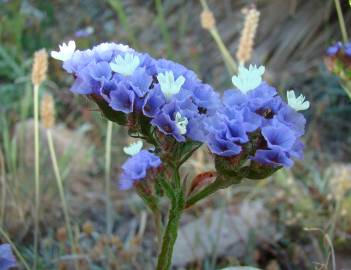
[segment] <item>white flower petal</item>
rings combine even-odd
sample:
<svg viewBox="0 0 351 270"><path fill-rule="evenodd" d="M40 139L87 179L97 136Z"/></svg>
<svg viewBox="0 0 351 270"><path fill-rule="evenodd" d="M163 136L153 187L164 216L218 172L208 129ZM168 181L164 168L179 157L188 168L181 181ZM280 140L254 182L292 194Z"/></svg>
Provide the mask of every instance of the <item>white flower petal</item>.
<svg viewBox="0 0 351 270"><path fill-rule="evenodd" d="M143 142L140 140L139 140L135 142L130 144L127 146L123 148L123 151L128 155L133 156L139 153L143 147Z"/></svg>
<svg viewBox="0 0 351 270"><path fill-rule="evenodd" d="M179 76L175 81L174 75L172 71L167 71L164 73L159 73L157 76L158 81L162 92L167 100L169 100L173 95L178 94L180 90L185 81L185 79L183 76Z"/></svg>
<svg viewBox="0 0 351 270"><path fill-rule="evenodd" d="M301 94L300 96L296 97L296 95L294 91L292 90L288 91L287 92L287 97L288 105L292 108L297 111L306 110L310 107L310 102L304 99L306 98Z"/></svg>
<svg viewBox="0 0 351 270"><path fill-rule="evenodd" d="M176 125L181 135L187 134L186 133L187 131L188 119L180 114L179 112L176 112L175 117Z"/></svg>
<svg viewBox="0 0 351 270"><path fill-rule="evenodd" d="M65 61L70 60L75 51L76 47L75 41L72 40L68 42L68 44L63 43L62 45L59 45L59 51L51 51L51 57L58 60L63 61Z"/></svg>
<svg viewBox="0 0 351 270"><path fill-rule="evenodd" d="M238 75L232 77L232 81L233 85L239 89L239 90L245 94L249 91L254 89L260 85L262 81L262 76L265 70L265 66L259 66L258 69L256 65L250 65L248 69L247 69L242 65L239 66L239 71Z"/></svg>
<svg viewBox="0 0 351 270"><path fill-rule="evenodd" d="M126 53L123 58L121 55L116 56L113 62L110 63L111 70L117 73L121 74L125 76L129 76L133 74L135 70L140 64L140 60L138 56L131 53Z"/></svg>

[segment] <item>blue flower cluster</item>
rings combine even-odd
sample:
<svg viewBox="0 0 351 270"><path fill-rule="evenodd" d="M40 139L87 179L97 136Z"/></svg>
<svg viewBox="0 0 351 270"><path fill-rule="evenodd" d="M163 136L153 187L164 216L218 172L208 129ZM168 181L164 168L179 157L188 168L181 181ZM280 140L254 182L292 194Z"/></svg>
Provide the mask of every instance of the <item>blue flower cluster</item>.
<svg viewBox="0 0 351 270"><path fill-rule="evenodd" d="M153 169L157 169L161 164L161 160L157 156L146 150L141 150L140 152L131 157L123 164L122 168L122 172L119 183L120 189L124 190L132 188L135 183L146 178L148 174L152 172Z"/></svg>
<svg viewBox="0 0 351 270"><path fill-rule="evenodd" d="M165 135L173 136L178 142L182 142L189 138L193 140L200 141L204 139L202 124L204 119L215 112L220 103L219 95L215 93L211 86L203 83L197 78L196 74L183 66L168 60L162 59L157 60L152 58L147 54L141 54L124 45L112 43L103 43L90 50L74 51L71 57L63 62L63 68L74 75L75 81L71 88L74 93L87 95L92 94L101 96L113 110L129 114L142 114L151 119L150 123Z"/></svg>
<svg viewBox="0 0 351 270"><path fill-rule="evenodd" d="M345 54L347 56L351 57L351 42L344 43L344 44L341 42L337 42L331 46L328 48L327 48L326 52L328 56L334 56L341 52Z"/></svg>
<svg viewBox="0 0 351 270"><path fill-rule="evenodd" d="M254 161L258 163L275 167L280 166L290 167L293 163L292 158L302 159L303 155L303 145L299 138L304 134L305 119L302 114L298 113L280 98L277 93L276 89L270 86L263 81L259 86L245 93L235 89L226 91L223 96L223 107L212 117L205 124L207 132L207 143L211 151L217 155L224 157L231 157L239 154L243 151L243 147L250 144L254 146L254 150L250 157Z"/></svg>
<svg viewBox="0 0 351 270"><path fill-rule="evenodd" d="M16 260L12 252L11 247L9 244L4 244L0 245L0 270L6 270L12 268L16 266Z"/></svg>
<svg viewBox="0 0 351 270"><path fill-rule="evenodd" d="M111 108L135 119L141 116L148 119L148 125L154 127L157 132L173 138L178 142L195 141L206 143L213 154L223 157L234 157L245 151L253 162L274 167L284 166L291 167L294 159L301 159L303 155L303 145L300 139L304 133L305 119L298 111L309 107L302 96L298 97L290 90L289 105L282 100L275 89L261 79L265 67L250 66L247 70L243 65L239 69L239 74L232 79L236 89L226 91L221 99L211 86L201 82L194 72L177 63L164 59L154 59L147 54L139 53L125 45L110 43L104 43L85 51L75 50L75 44L72 40L68 45L64 44L60 47L60 52L53 52L52 57L63 61L63 68L74 76L75 80L71 90L76 93L86 95L97 95ZM121 185L122 189L130 188L134 182L146 178L148 168L154 168L160 165L160 160L148 151L143 150L131 158L124 164ZM345 51L350 49L344 46Z"/></svg>

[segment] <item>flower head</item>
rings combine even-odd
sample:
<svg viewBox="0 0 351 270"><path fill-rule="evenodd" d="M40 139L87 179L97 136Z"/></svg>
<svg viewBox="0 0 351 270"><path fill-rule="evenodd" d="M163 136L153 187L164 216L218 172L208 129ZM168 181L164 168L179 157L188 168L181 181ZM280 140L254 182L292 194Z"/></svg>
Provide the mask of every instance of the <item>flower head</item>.
<svg viewBox="0 0 351 270"><path fill-rule="evenodd" d="M262 76L265 70L265 67L263 66L250 65L248 69L241 65L239 66L239 71L238 75L232 77L232 82L241 92L245 94L249 91L254 89L260 85L262 81Z"/></svg>
<svg viewBox="0 0 351 270"><path fill-rule="evenodd" d="M111 70L125 76L129 76L133 74L135 70L140 64L140 60L138 56L132 53L127 53L123 56L119 55L118 54L114 61L110 63Z"/></svg>
<svg viewBox="0 0 351 270"><path fill-rule="evenodd" d="M122 173L120 179L119 185L122 190L130 189L137 181L141 181L147 177L149 170L154 169L160 166L161 162L160 158L146 150L141 150L140 152L134 155L127 160L122 166Z"/></svg>
<svg viewBox="0 0 351 270"><path fill-rule="evenodd" d="M75 51L76 47L75 41L72 41L72 40L67 43L69 44L63 43L61 44L63 45L59 45L59 51L52 51L51 53L51 57L53 57L55 59L62 61L66 61L70 59L73 55Z"/></svg>
<svg viewBox="0 0 351 270"><path fill-rule="evenodd" d="M141 150L143 146L143 142L141 140L137 140L139 141L134 142L123 148L123 151L128 155L133 156L139 153Z"/></svg>
<svg viewBox="0 0 351 270"><path fill-rule="evenodd" d="M179 92L183 84L184 84L185 80L184 76L179 76L175 81L174 75L172 71L167 71L164 73L159 73L157 76L158 81L160 85L161 90L167 100L170 100L171 97Z"/></svg>
<svg viewBox="0 0 351 270"><path fill-rule="evenodd" d="M0 246L0 269L2 270L6 270L12 268L16 266L16 260L12 252L11 247L9 244L3 244L1 245Z"/></svg>
<svg viewBox="0 0 351 270"><path fill-rule="evenodd" d="M300 96L296 97L295 92L292 90L287 92L287 98L289 106L296 110L297 111L303 110L307 110L310 106L310 102L304 99L306 98L301 94Z"/></svg>

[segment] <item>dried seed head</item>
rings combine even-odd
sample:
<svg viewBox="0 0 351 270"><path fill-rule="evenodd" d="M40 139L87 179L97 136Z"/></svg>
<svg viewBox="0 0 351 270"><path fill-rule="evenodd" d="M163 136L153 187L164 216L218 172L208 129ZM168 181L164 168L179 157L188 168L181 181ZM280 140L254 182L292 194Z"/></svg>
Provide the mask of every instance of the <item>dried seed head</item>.
<svg viewBox="0 0 351 270"><path fill-rule="evenodd" d="M62 227L58 229L56 233L57 240L61 242L63 242L67 240L67 233L65 228L63 227Z"/></svg>
<svg viewBox="0 0 351 270"><path fill-rule="evenodd" d="M87 235L91 235L94 231L94 227L92 223L88 221L84 223L83 226L83 232Z"/></svg>
<svg viewBox="0 0 351 270"><path fill-rule="evenodd" d="M211 30L215 25L215 19L212 12L208 10L203 10L200 16L201 20L201 24L203 28L207 30Z"/></svg>
<svg viewBox="0 0 351 270"><path fill-rule="evenodd" d="M52 96L48 94L45 94L41 102L41 120L43 125L46 129L50 129L54 126L55 122L55 110L54 101Z"/></svg>
<svg viewBox="0 0 351 270"><path fill-rule="evenodd" d="M33 85L38 86L45 80L47 75L48 61L48 55L45 49L42 49L36 52L35 51L32 69L32 81Z"/></svg>
<svg viewBox="0 0 351 270"><path fill-rule="evenodd" d="M236 54L236 58L237 58L240 64L245 64L251 57L252 52L254 43L254 39L256 35L256 31L258 26L260 13L255 7L252 7L248 9L244 9L243 12L246 15L243 29L241 33L241 37L239 42L239 46Z"/></svg>

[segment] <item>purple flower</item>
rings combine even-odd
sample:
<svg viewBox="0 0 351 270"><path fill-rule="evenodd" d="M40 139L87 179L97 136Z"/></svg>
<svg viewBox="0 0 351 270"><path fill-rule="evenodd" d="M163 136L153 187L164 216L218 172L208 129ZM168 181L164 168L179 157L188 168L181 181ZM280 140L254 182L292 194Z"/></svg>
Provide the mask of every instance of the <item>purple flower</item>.
<svg viewBox="0 0 351 270"><path fill-rule="evenodd" d="M155 117L151 122L151 124L157 127L160 131L166 135L170 135L174 137L178 142L183 142L185 141L185 137L181 133L181 131L177 125L176 119L176 115L179 110L178 106L174 103L169 103L171 104L167 104L163 107L161 112L157 115Z"/></svg>
<svg viewBox="0 0 351 270"><path fill-rule="evenodd" d="M152 118L156 116L160 111L162 107L166 102L164 96L158 86L153 89L152 88L144 101L142 108L144 115L145 115Z"/></svg>
<svg viewBox="0 0 351 270"><path fill-rule="evenodd" d="M287 126L292 130L293 130L296 135L297 136L301 136L303 135L305 131L304 132L306 121L306 120L302 114L297 112L286 104L285 103L282 107L274 117L274 119L276 119Z"/></svg>
<svg viewBox="0 0 351 270"><path fill-rule="evenodd" d="M278 149L284 151L289 151L292 147L295 142L296 137L293 131L284 125L282 124L275 124L275 125L263 127L262 130L262 134L265 139L267 143L267 146L271 149Z"/></svg>
<svg viewBox="0 0 351 270"><path fill-rule="evenodd" d="M135 183L144 179L147 177L149 170L157 168L161 165L161 160L157 156L146 150L141 150L140 152L133 156L128 159L122 166L122 173L120 179L119 186L121 190L126 190L132 188Z"/></svg>
<svg viewBox="0 0 351 270"><path fill-rule="evenodd" d="M255 156L251 158L253 160L261 164L270 166L275 167L282 166L286 167L290 167L293 165L293 161L290 159L288 157L284 152L279 149L275 149L273 150L257 150Z"/></svg>
<svg viewBox="0 0 351 270"><path fill-rule="evenodd" d="M135 97L135 93L131 90L129 89L127 84L122 82L121 82L117 85L116 90L110 92L109 96L110 100L109 104L111 108L117 111L120 111L128 114L129 113L133 112Z"/></svg>
<svg viewBox="0 0 351 270"><path fill-rule="evenodd" d="M16 261L15 257L12 252L11 247L9 244L4 244L0 245L0 270L6 270L16 266Z"/></svg>
<svg viewBox="0 0 351 270"><path fill-rule="evenodd" d="M346 55L351 57L351 42L349 42L345 44L344 47L344 51Z"/></svg>
<svg viewBox="0 0 351 270"><path fill-rule="evenodd" d="M225 157L230 157L236 155L240 153L242 148L240 144L248 141L248 138L246 134L243 126L241 122L237 120L228 121L225 115L217 113L217 115L211 118L206 122L205 127L208 133L206 138L206 142L211 152L217 155Z"/></svg>
<svg viewBox="0 0 351 270"><path fill-rule="evenodd" d="M336 43L329 47L326 51L327 55L332 56L336 55L340 50L343 46L344 45L340 42L336 42Z"/></svg>

